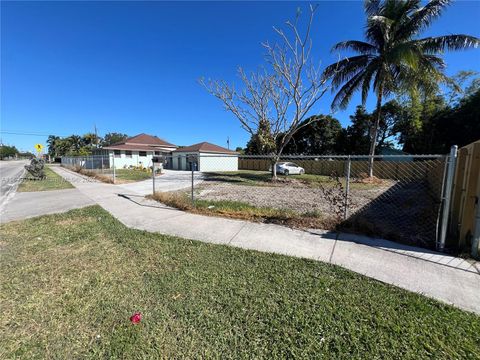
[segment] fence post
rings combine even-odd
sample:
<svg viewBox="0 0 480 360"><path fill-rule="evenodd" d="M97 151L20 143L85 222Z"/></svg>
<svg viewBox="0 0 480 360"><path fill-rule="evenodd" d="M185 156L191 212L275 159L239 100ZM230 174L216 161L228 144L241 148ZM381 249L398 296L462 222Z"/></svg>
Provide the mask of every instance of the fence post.
<svg viewBox="0 0 480 360"><path fill-rule="evenodd" d="M113 176L113 184L115 184L116 173L115 168L115 154L112 154L112 160Z"/></svg>
<svg viewBox="0 0 480 360"><path fill-rule="evenodd" d="M349 154L347 161L346 173L345 175L346 181L345 194L344 213L344 220L346 220L347 219L349 214L348 209L348 202L350 187L350 183L351 163L351 158Z"/></svg>
<svg viewBox="0 0 480 360"><path fill-rule="evenodd" d="M194 197L194 164L195 163L191 162L191 196L192 206L195 206Z"/></svg>
<svg viewBox="0 0 480 360"><path fill-rule="evenodd" d="M445 182L445 187L443 197L442 217L441 221L440 240L437 247L439 251L444 251L447 232L448 227L448 223L450 211L450 206L453 184L453 177L454 179L456 160L458 147L455 145L451 147L450 153L448 157L448 165L446 177Z"/></svg>
<svg viewBox="0 0 480 360"><path fill-rule="evenodd" d="M471 253L472 257L476 258L477 260L480 256L480 200L477 196L476 203L477 210L474 222L474 231L472 241L472 248Z"/></svg>
<svg viewBox="0 0 480 360"><path fill-rule="evenodd" d="M156 191L155 186L155 163L152 157L152 182L153 190L153 194L154 196Z"/></svg>

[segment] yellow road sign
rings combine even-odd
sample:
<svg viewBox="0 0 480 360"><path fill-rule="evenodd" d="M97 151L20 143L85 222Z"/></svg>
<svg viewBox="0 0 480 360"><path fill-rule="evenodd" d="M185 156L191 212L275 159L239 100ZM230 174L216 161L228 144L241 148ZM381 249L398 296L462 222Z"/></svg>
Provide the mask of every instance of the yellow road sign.
<svg viewBox="0 0 480 360"><path fill-rule="evenodd" d="M41 144L35 144L35 146L34 146L37 151L37 152L41 152L42 151L44 146Z"/></svg>

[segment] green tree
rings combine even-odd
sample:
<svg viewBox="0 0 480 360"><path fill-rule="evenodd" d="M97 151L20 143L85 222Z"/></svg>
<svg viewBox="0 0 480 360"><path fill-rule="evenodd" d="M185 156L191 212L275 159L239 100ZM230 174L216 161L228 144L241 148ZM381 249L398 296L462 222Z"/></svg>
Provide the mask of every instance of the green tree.
<svg viewBox="0 0 480 360"><path fill-rule="evenodd" d="M370 140L369 139L369 131L372 119L370 114L366 111L365 106L358 105L354 114L350 116L351 125L342 131L339 140L339 145L341 148L339 152L350 155L359 155L368 154Z"/></svg>
<svg viewBox="0 0 480 360"><path fill-rule="evenodd" d="M56 142L60 140L60 137L58 136L53 135L49 135L47 141L48 150L48 154L53 157L55 157L59 156L58 154Z"/></svg>
<svg viewBox="0 0 480 360"><path fill-rule="evenodd" d="M0 159L8 158L10 157L14 157L19 153L16 147L15 146L1 145L0 146Z"/></svg>
<svg viewBox="0 0 480 360"><path fill-rule="evenodd" d="M106 134L101 142L101 145L105 147L105 146L109 146L126 140L129 136L127 134L112 132Z"/></svg>
<svg viewBox="0 0 480 360"><path fill-rule="evenodd" d="M72 155L77 155L82 147L85 145L82 137L78 135L73 134L66 139L70 142L70 147L69 154Z"/></svg>
<svg viewBox="0 0 480 360"><path fill-rule="evenodd" d="M406 116L406 112L403 106L395 100L390 100L381 107L380 120L378 128L376 143L378 148L391 148L395 146L398 141L400 131L399 126ZM371 117L370 125L373 123L377 117L375 110Z"/></svg>
<svg viewBox="0 0 480 360"><path fill-rule="evenodd" d="M433 0L423 7L420 0L366 0L365 5L367 20L365 31L366 42L354 40L340 42L334 46L332 50L349 50L359 53L359 55L348 57L327 67L324 72L324 76L331 79L333 87L339 89L332 103L332 108L346 108L356 90L361 92L364 105L372 85L377 98L375 117L371 130L369 156L369 175L373 177L373 156L375 152L377 135L381 117L381 110L383 99L396 92L415 87L427 87L431 82L435 83L448 80L443 72L445 65L439 54L446 50L458 50L477 46L480 42L478 38L467 35L449 35L417 39L418 35L426 29L441 13L451 0Z"/></svg>
<svg viewBox="0 0 480 360"><path fill-rule="evenodd" d="M313 119L309 118L304 121L308 124L302 127L299 131L292 136L292 138L285 148L284 153L289 154L319 155L324 154L331 154L338 153L338 141L342 131L341 123L335 118L329 115L316 115Z"/></svg>
<svg viewBox="0 0 480 360"><path fill-rule="evenodd" d="M432 130L435 122L435 117L442 112L449 109L444 97L435 93L433 94L424 94L421 96L414 96L404 103L404 117L398 124L397 129L400 134L398 142L403 145L403 151L415 154L424 154L431 153L432 146L435 141L435 134Z"/></svg>
<svg viewBox="0 0 480 360"><path fill-rule="evenodd" d="M66 137L68 138L62 138L56 139L55 144L55 149L57 156L61 156L70 155L72 154L72 145L70 137Z"/></svg>
<svg viewBox="0 0 480 360"><path fill-rule="evenodd" d="M101 141L101 138L97 135L94 133L85 133L82 138L84 145L91 149L98 147Z"/></svg>
<svg viewBox="0 0 480 360"><path fill-rule="evenodd" d="M247 144L245 149L245 153L249 155L265 155L270 154L275 151L276 147L276 141L271 132L271 126L269 122L260 120L257 131L251 138Z"/></svg>
<svg viewBox="0 0 480 360"><path fill-rule="evenodd" d="M424 108L420 115L421 127L415 131L408 127L401 129L401 134L400 141L403 145L403 150L407 152L416 154L431 153L447 153L452 145L463 146L480 139L480 88L476 92L466 95L459 100L457 104L450 106L442 96L436 95L423 104Z"/></svg>

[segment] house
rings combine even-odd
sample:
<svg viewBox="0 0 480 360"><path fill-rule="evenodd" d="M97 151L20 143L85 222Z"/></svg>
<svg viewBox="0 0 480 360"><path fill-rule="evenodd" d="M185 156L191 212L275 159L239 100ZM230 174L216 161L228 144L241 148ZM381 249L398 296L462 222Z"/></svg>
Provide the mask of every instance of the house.
<svg viewBox="0 0 480 360"><path fill-rule="evenodd" d="M110 167L121 168L126 168L132 166L136 166L151 167L154 156L161 159L162 165L165 169L182 170L191 170L193 160L196 159L195 165L195 170L202 171L234 171L238 170L238 153L211 143L203 142L189 146L180 148L158 137L142 133L138 135L131 137L122 142L111 145L103 148L102 151L106 150L108 154Z"/></svg>
<svg viewBox="0 0 480 360"><path fill-rule="evenodd" d="M202 142L193 145L176 149L172 153L172 168L179 170L191 170L192 162L192 156L198 159L195 170L207 172L210 171L238 171L238 153L234 151L206 142Z"/></svg>
<svg viewBox="0 0 480 360"><path fill-rule="evenodd" d="M115 168L123 168L131 166L137 166L152 167L152 160L154 156L170 155L177 147L177 146L155 136L142 133L138 135L128 138L125 141L102 148L108 151L110 166L115 166Z"/></svg>

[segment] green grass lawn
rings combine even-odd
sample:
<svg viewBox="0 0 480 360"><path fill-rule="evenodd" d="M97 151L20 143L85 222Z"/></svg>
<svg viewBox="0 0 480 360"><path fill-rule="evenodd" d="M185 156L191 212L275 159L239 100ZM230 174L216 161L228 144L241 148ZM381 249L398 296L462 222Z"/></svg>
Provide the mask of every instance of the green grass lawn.
<svg viewBox="0 0 480 360"><path fill-rule="evenodd" d="M152 177L152 174L149 172L139 170L125 169L116 169L116 179L120 180L133 181L139 181L149 179Z"/></svg>
<svg viewBox="0 0 480 360"><path fill-rule="evenodd" d="M44 169L46 178L41 180L36 180L31 177L28 172L25 173L25 177L19 185L17 192L26 192L45 191L74 188L72 184L57 174L53 171L47 166Z"/></svg>
<svg viewBox="0 0 480 360"><path fill-rule="evenodd" d="M256 358L403 359L434 358L451 359L480 357L480 317L328 264L204 243L128 229L98 206L2 225L0 249L0 306L2 310L0 321L0 358L213 358ZM143 314L142 322L137 325L130 324L129 317L137 310Z"/></svg>

